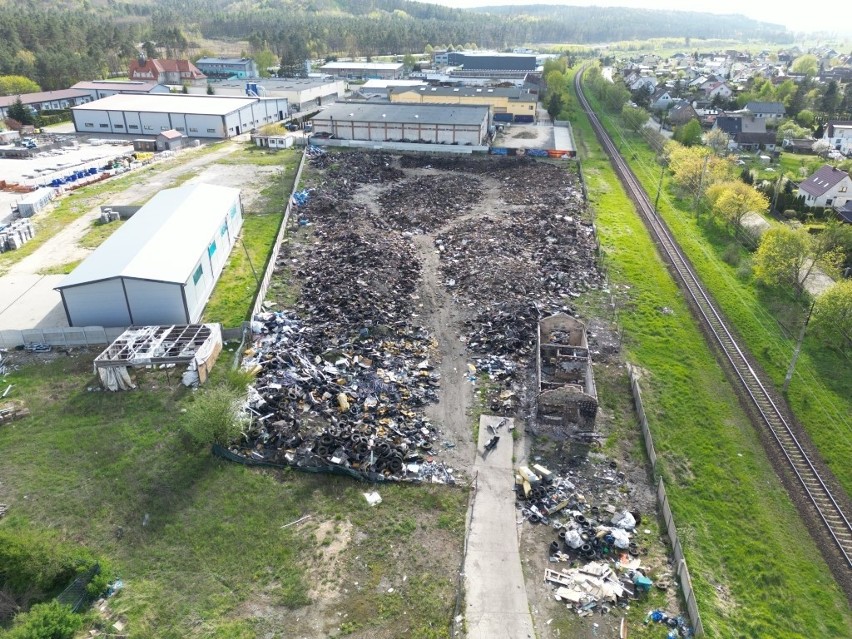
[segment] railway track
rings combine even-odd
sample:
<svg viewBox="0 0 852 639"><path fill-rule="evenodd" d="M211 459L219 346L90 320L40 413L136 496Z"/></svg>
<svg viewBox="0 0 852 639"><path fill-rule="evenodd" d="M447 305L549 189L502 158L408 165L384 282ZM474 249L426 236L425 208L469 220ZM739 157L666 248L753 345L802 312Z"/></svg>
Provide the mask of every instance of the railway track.
<svg viewBox="0 0 852 639"><path fill-rule="evenodd" d="M845 561L845 570L852 568L852 525L809 456L734 337L725 320L718 310L666 225L657 215L655 209L640 182L621 155L584 96L581 85L582 71L575 75L576 92L598 138L664 257L671 266L682 289L696 310L699 320L717 345L733 374L733 383L739 386L760 426L770 434L807 499L816 511L819 521L825 528Z"/></svg>

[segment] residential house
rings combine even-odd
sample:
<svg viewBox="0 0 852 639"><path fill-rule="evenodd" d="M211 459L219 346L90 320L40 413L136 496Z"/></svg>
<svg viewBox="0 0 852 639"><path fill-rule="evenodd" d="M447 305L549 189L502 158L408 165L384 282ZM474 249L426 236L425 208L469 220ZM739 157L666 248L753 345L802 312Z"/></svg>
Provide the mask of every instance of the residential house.
<svg viewBox="0 0 852 639"><path fill-rule="evenodd" d="M189 60L156 59L147 59L141 57L130 62L129 74L130 80L147 81L153 81L159 84L168 84L179 85L185 83L193 84L199 81L206 80L206 76Z"/></svg>
<svg viewBox="0 0 852 639"><path fill-rule="evenodd" d="M714 82L708 84L702 88L707 98L711 100L718 97L723 100L729 99L733 93L732 89L723 82Z"/></svg>
<svg viewBox="0 0 852 639"><path fill-rule="evenodd" d="M803 195L805 205L811 207L832 207L839 208L843 207L852 200L852 179L847 173L829 165L824 165L804 181L799 184L799 195Z"/></svg>
<svg viewBox="0 0 852 639"><path fill-rule="evenodd" d="M693 119L699 119L697 112L689 102L683 100L674 105L669 111L668 116L669 122L674 126L680 126L687 123Z"/></svg>
<svg viewBox="0 0 852 639"><path fill-rule="evenodd" d="M775 133L766 131L766 121L744 112L727 112L716 117L713 129L720 129L729 135L736 147L743 150L774 150L776 146L776 138Z"/></svg>
<svg viewBox="0 0 852 639"><path fill-rule="evenodd" d="M651 110L658 111L667 111L675 101L668 89L662 87L656 89L650 98L650 103L649 103Z"/></svg>
<svg viewBox="0 0 852 639"><path fill-rule="evenodd" d="M746 104L745 109L755 117L761 119L771 122L776 122L782 119L785 114L785 109L783 104L779 102L767 102L751 101Z"/></svg>
<svg viewBox="0 0 852 639"><path fill-rule="evenodd" d="M835 211L837 212L839 220L844 223L848 224L852 224L852 199L843 205L839 207L835 207Z"/></svg>
<svg viewBox="0 0 852 639"><path fill-rule="evenodd" d="M655 78L648 76L637 76L632 81L628 82L626 81L628 87L632 92L637 91L642 88L645 88L651 92L655 90L657 83Z"/></svg>
<svg viewBox="0 0 852 639"><path fill-rule="evenodd" d="M823 138L829 142L831 149L839 151L846 155L852 154L852 121L844 121L836 120L834 121L829 121L825 128Z"/></svg>

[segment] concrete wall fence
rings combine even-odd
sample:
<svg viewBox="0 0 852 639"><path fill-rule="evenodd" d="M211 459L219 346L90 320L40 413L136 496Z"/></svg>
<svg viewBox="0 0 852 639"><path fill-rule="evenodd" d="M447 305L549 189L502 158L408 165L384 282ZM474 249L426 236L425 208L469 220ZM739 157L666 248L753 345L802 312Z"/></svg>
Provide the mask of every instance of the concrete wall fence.
<svg viewBox="0 0 852 639"><path fill-rule="evenodd" d="M388 150L459 154L488 153L489 146L474 146L443 144L433 144L390 142L383 142L360 140L349 140L311 137L310 144L320 146L335 146L351 148L359 148L377 150Z"/></svg>
<svg viewBox="0 0 852 639"><path fill-rule="evenodd" d="M686 603L689 617L696 637L704 637L704 631L682 546L679 539L662 477L658 477L657 498L660 509L672 547L676 571ZM657 455L654 448L653 441L641 397L641 393L637 377L632 366L628 363L628 369L631 388L647 453L655 476L657 476Z"/></svg>

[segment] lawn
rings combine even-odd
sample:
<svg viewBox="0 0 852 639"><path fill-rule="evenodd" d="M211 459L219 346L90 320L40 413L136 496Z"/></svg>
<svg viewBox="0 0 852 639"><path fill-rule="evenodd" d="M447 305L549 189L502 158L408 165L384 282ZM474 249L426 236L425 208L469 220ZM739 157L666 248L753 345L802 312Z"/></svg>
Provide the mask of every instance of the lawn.
<svg viewBox="0 0 852 639"><path fill-rule="evenodd" d="M181 432L181 409L193 401L193 393L174 383L170 388L162 373L143 373L139 390L121 393L89 392L96 384L91 372L92 353L80 353L22 367L5 380L15 385L11 397L26 401L32 416L0 428L0 501L11 507L0 527L28 527L87 548L124 581L125 587L111 602L111 620L125 620L129 637L187 638L206 637L250 638L286 630L286 636L448 637L464 528L467 491L448 487L384 485L378 488L384 503L371 509L361 494L370 487L347 479L287 472L257 471L212 457L207 450L187 444ZM213 373L216 378L231 357L226 351ZM312 517L300 525L282 527L308 514Z"/></svg>
<svg viewBox="0 0 852 639"><path fill-rule="evenodd" d="M276 176L253 203L244 210L244 222L240 238L231 253L222 274L204 311L204 321L221 322L225 327L236 327L248 318L258 290L259 283L271 256L274 243L284 216L284 209L292 191L302 151L286 150L271 153L250 148L233 153L226 161L230 164L255 164L265 166L273 165L282 167L282 173Z"/></svg>
<svg viewBox="0 0 852 639"><path fill-rule="evenodd" d="M640 368L645 403L663 475L695 589L704 625L710 637L755 637L852 636L852 616L847 603L768 462L755 431L699 331L683 299L598 144L584 115L575 118L575 133L613 292L620 301L620 320L624 329L624 346L628 359Z"/></svg>
<svg viewBox="0 0 852 639"><path fill-rule="evenodd" d="M691 205L677 200L670 179L666 176L659 208L662 215L714 298L777 388L782 385L808 305L783 291L766 289L755 284L750 267L750 254L738 246L727 230L714 224L705 213L699 222L691 212ZM787 397L794 415L801 423L846 492L852 495L852 390L852 367L846 356L823 347L816 339L806 338ZM615 120L602 114L601 119L610 129L648 193L656 193L660 170L652 152L639 137L618 128ZM797 165L802 156L785 156L782 163Z"/></svg>

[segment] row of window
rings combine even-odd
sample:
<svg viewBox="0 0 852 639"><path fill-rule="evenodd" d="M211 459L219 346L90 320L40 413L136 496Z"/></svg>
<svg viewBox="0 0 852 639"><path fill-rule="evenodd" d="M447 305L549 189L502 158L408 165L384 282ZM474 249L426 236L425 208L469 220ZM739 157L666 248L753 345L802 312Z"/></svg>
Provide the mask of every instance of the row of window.
<svg viewBox="0 0 852 639"><path fill-rule="evenodd" d="M110 128L110 123L100 123L99 128L106 129ZM131 124L127 126L131 130L139 130L139 126ZM125 125L119 124L114 124L112 128L119 129L123 129ZM88 128L94 128L94 123L84 123L84 126ZM216 133L216 128L208 128L205 130L209 133ZM148 131L154 131L153 127L147 125L143 128ZM175 127L176 131L185 132L185 127ZM194 133L198 132L198 128L190 128L189 131ZM161 126L159 131L164 131L168 130L168 127Z"/></svg>

